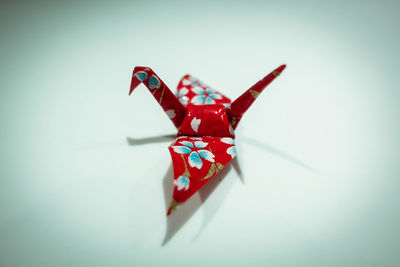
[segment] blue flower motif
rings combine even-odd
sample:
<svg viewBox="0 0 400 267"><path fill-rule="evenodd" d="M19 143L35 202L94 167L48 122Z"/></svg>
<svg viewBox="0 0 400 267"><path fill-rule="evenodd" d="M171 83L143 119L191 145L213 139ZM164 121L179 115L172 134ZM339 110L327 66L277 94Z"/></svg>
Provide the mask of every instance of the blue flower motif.
<svg viewBox="0 0 400 267"><path fill-rule="evenodd" d="M214 154L207 150L201 148L205 148L208 144L208 143L201 141L195 141L193 145L193 142L185 141L178 142L184 146L172 146L173 149L176 153L181 154L189 154L188 159L189 165L198 169L201 169L203 165L202 159L204 159L211 162L215 162L214 158Z"/></svg>
<svg viewBox="0 0 400 267"><path fill-rule="evenodd" d="M186 95L189 91L186 87L182 87L179 91L178 96L179 100L182 104L187 105L189 100L189 99Z"/></svg>
<svg viewBox="0 0 400 267"><path fill-rule="evenodd" d="M142 82L146 80L147 76L147 73L143 71L140 71L135 74L138 79Z"/></svg>
<svg viewBox="0 0 400 267"><path fill-rule="evenodd" d="M229 147L226 151L227 153L227 154L231 155L232 158L235 157L237 153L236 152L236 147L234 146Z"/></svg>
<svg viewBox="0 0 400 267"><path fill-rule="evenodd" d="M151 89L160 88L161 83L157 76L153 75L149 78L148 82L150 90Z"/></svg>
<svg viewBox="0 0 400 267"><path fill-rule="evenodd" d="M174 183L177 187L178 192L179 191L183 189L188 190L190 185L190 181L188 177L184 176L179 176L174 182Z"/></svg>
<svg viewBox="0 0 400 267"><path fill-rule="evenodd" d="M235 143L233 138L225 137L223 138L221 138L221 142L232 145L234 145L227 148L226 153L230 155L232 158L236 156L236 150Z"/></svg>
<svg viewBox="0 0 400 267"><path fill-rule="evenodd" d="M210 88L204 88L197 86L196 86L192 88L192 93L193 91L197 95L192 98L191 101L193 104L197 105L210 104L214 104L216 103L214 99L222 99L222 96L212 89Z"/></svg>

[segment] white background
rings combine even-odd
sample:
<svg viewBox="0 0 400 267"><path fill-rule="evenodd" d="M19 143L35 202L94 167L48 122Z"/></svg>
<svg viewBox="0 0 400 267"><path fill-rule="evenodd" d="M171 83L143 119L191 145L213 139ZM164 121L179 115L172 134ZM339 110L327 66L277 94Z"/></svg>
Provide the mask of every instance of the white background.
<svg viewBox="0 0 400 267"><path fill-rule="evenodd" d="M1 103L0 266L399 266L399 173L398 169L399 145L398 73L399 65L398 5L394 2L219 2L133 2L117 3L96 2L70 3L4 3L1 9ZM284 72L258 99L242 120L236 132L239 158L168 219L165 215L172 188L172 167L167 147L176 129L144 86L140 86L128 97L131 72L135 65L150 66L173 90L184 73L188 72L233 99L281 63L289 65Z"/></svg>

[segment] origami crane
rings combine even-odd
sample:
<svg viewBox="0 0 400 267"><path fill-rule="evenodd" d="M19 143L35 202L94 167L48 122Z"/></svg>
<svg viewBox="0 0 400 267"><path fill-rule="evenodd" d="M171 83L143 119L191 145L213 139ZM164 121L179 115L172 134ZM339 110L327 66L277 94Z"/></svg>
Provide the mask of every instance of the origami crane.
<svg viewBox="0 0 400 267"><path fill-rule="evenodd" d="M228 98L190 75L185 75L180 81L177 88L177 95L175 96L162 80L157 76L151 68L138 66L134 68L130 88L130 95L141 82L145 85L163 109L178 130L176 140L169 146L174 172L174 185L172 201L167 213L168 216L181 204L187 200L217 174L236 156L235 139L234 131L246 111L265 88L285 69L286 65L281 65L246 91L233 102Z"/></svg>

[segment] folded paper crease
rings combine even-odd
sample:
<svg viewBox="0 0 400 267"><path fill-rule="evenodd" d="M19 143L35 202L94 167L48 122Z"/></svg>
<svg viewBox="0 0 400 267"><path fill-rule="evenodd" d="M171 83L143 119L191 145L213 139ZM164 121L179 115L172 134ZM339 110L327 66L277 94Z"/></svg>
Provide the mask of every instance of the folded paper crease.
<svg viewBox="0 0 400 267"><path fill-rule="evenodd" d="M176 96L155 73L150 67L136 67L133 71L129 95L141 82L145 85L174 124L178 130L176 139L169 147L170 154L172 159L174 174L174 186L172 200L167 212L169 217L176 209L219 173L236 155L235 138L234 130L244 114L268 85L285 69L286 65L281 65L247 90L232 103L229 98L190 75L186 75L179 81Z"/></svg>

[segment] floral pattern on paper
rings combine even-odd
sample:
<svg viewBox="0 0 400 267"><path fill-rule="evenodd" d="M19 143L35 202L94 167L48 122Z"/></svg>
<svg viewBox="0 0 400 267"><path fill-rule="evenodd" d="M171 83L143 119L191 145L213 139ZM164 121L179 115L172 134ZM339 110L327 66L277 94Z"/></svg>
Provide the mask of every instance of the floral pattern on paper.
<svg viewBox="0 0 400 267"><path fill-rule="evenodd" d="M197 105L211 104L215 104L217 102L214 100L218 100L222 99L222 95L221 95L214 90L210 88L205 88L197 86L194 86L191 90L192 90L192 92L196 94L191 100L191 103Z"/></svg>
<svg viewBox="0 0 400 267"><path fill-rule="evenodd" d="M223 138L221 138L221 142L232 145L233 146L228 147L226 151L226 153L230 155L232 158L236 156L236 150L235 143L233 138L225 137Z"/></svg>
<svg viewBox="0 0 400 267"><path fill-rule="evenodd" d="M189 189L190 183L190 181L188 177L182 175L178 177L174 182L174 183L177 187L178 192L179 191L183 189L185 190L185 191Z"/></svg>
<svg viewBox="0 0 400 267"><path fill-rule="evenodd" d="M178 96L179 100L183 105L187 105L189 101L189 98L185 95L187 95L189 91L187 87L182 87L179 91Z"/></svg>
<svg viewBox="0 0 400 267"><path fill-rule="evenodd" d="M215 155L209 151L204 149L202 149L207 147L208 143L201 141L190 142L188 141L180 141L179 143L183 145L181 146L172 146L172 147L174 151L175 152L179 154L185 154L183 155L189 154L188 158L188 162L191 167L194 168L201 169L203 166L203 159L208 161L210 162L214 162L214 159Z"/></svg>
<svg viewBox="0 0 400 267"><path fill-rule="evenodd" d="M192 129L193 129L193 131L197 133L201 122L201 119L196 119L198 118L194 117L191 122L190 124Z"/></svg>

